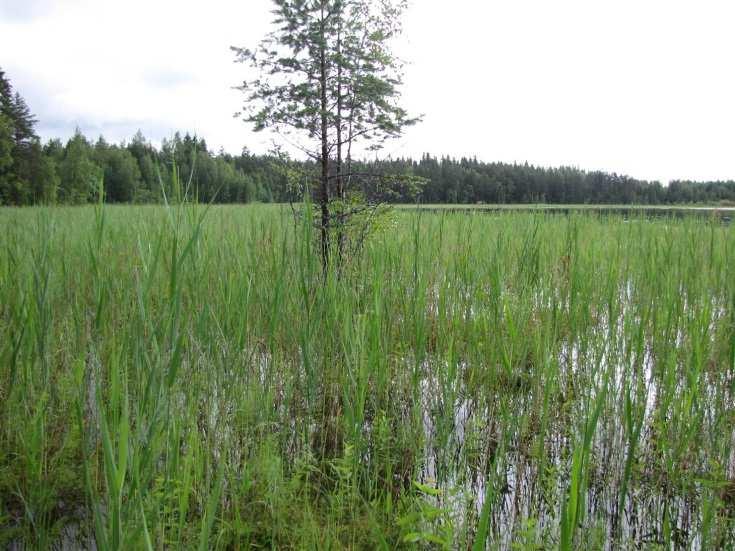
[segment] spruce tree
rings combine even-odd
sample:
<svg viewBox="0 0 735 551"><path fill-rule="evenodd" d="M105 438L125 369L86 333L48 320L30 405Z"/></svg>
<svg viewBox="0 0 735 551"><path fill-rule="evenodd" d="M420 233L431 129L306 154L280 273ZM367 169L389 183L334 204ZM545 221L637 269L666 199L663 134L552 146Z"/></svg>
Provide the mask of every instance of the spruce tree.
<svg viewBox="0 0 735 551"><path fill-rule="evenodd" d="M4 174L9 171L12 165L13 157L12 159L14 129L11 120L1 112L0 115L0 182L1 182Z"/></svg>
<svg viewBox="0 0 735 551"><path fill-rule="evenodd" d="M5 75L5 73L0 67L0 112L12 120L11 111L12 113L13 99L14 96L12 86L9 80Z"/></svg>
<svg viewBox="0 0 735 551"><path fill-rule="evenodd" d="M11 109L11 116L14 126L14 138L16 147L20 149L27 147L37 136L34 129L37 122L36 118L31 112L24 98L16 91L13 99Z"/></svg>
<svg viewBox="0 0 735 551"><path fill-rule="evenodd" d="M13 174L13 162L14 140L15 131L11 114L13 102L13 94L12 87L4 72L0 68L0 204L6 204L10 202L12 184L14 179Z"/></svg>
<svg viewBox="0 0 735 551"><path fill-rule="evenodd" d="M37 184L38 170L43 161L43 153L34 129L37 120L20 94L14 91L4 72L0 68L0 199L3 203L20 205L35 201L37 194L33 191Z"/></svg>

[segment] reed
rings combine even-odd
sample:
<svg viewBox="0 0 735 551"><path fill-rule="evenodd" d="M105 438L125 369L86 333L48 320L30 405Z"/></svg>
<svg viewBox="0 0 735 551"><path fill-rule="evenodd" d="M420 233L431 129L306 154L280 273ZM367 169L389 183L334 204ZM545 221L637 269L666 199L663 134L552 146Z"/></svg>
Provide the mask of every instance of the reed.
<svg viewBox="0 0 735 551"><path fill-rule="evenodd" d="M277 206L204 206L183 202L183 191L163 207L108 206L2 209L0 218L0 544L43 549L64 543L108 549L391 548L725 548L735 545L735 461L733 404L735 356L735 229L705 218L633 218L585 213L397 211L367 242L360 258L324 277L309 220L294 221L289 209Z"/></svg>

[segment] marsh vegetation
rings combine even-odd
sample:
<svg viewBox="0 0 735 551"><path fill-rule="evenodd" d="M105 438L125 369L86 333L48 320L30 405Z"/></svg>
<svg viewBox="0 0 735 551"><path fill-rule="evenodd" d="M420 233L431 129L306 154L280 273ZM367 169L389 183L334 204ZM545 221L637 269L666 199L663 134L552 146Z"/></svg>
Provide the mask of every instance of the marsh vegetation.
<svg viewBox="0 0 735 551"><path fill-rule="evenodd" d="M175 205L167 207L102 207L5 209L0 217L0 544L39 548L66 543L107 549L216 548L517 548L714 548L734 545L735 479L733 396L735 300L733 228L701 218L644 220L582 214L556 216L541 212L496 214L397 212L345 268L323 274L316 230L278 206L214 207Z"/></svg>

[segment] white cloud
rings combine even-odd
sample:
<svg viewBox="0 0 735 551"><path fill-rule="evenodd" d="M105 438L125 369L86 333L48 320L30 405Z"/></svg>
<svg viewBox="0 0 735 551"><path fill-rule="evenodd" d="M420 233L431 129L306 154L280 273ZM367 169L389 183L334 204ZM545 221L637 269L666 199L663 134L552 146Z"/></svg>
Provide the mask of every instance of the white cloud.
<svg viewBox="0 0 735 551"><path fill-rule="evenodd" d="M28 21L42 16L50 12L53 7L53 0L0 0L0 21L12 21L19 22Z"/></svg>
<svg viewBox="0 0 735 551"><path fill-rule="evenodd" d="M735 124L735 74L730 68L735 39L731 29L735 7L731 2L658 0L572 1L493 0L485 2L455 2L449 11L443 2L416 2L405 31L409 44L403 50L416 61L408 72L407 102L427 114L423 126L408 133L405 149L473 155L483 158L550 164L566 164L624 172L648 179L689 178L735 178L733 131Z"/></svg>
<svg viewBox="0 0 735 551"><path fill-rule="evenodd" d="M258 41L270 18L268 1L242 2L223 1L201 2L165 0L116 2L105 0L65 0L56 3L53 13L22 23L13 21L0 23L0 50L12 53L2 60L2 65L18 90L26 96L40 120L39 129L46 137L59 134L60 120L68 123L67 136L78 123L84 132L103 132L110 141L129 138L139 125L146 135L158 140L178 129L194 131L208 138L209 143L238 152L243 144L262 141L260 135L254 139L246 125L233 119L232 115L240 107L240 93L231 89L241 80L241 68L234 64L230 46Z"/></svg>
<svg viewBox="0 0 735 551"><path fill-rule="evenodd" d="M408 61L404 103L413 113L425 113L425 121L386 149L386 153L417 156L424 152L551 165L565 164L627 173L642 178L735 179L734 130L735 126L735 78L731 58L735 43L731 29L735 8L730 1L702 0L480 0L414 0L398 52ZM242 80L243 67L233 63L229 45L255 45L269 27L271 3L267 0L156 1L68 0L55 1L0 0L0 63L40 118L43 135L68 135L77 123L90 133L103 132L109 140L128 139L137 127L156 140L178 129L197 131L212 146L238 152L243 145L262 152L270 145L268 136L252 133L246 124L231 117L240 107L241 95L230 88Z"/></svg>

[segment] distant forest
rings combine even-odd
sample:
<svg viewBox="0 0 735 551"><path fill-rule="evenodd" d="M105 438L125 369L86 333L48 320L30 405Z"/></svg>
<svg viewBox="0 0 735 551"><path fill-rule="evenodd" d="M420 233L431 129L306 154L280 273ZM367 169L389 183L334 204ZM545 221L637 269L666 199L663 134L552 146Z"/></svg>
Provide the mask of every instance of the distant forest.
<svg viewBox="0 0 735 551"><path fill-rule="evenodd" d="M81 204L97 200L100 181L103 185L105 201L113 203L153 203L162 202L174 165L185 181L191 176L191 190L200 202L235 203L260 202L283 202L294 199L283 160L275 156L250 154L246 149L239 155L210 151L204 139L196 136L176 134L156 149L139 131L128 143L110 144L101 136L94 143L78 132L65 143L57 139L42 143L35 131L37 121L21 95L16 91L0 69L0 205ZM504 204L516 203L583 204L684 204L688 203L735 204L735 181L708 182L674 181L667 186L612 173L582 170L572 167L546 168L525 164L485 163L474 159L424 156L420 160L404 158L359 163L357 170L382 174L408 174L426 179L422 187L400 186L382 194L382 200L395 203L481 203ZM309 171L309 163L291 161L289 165Z"/></svg>

